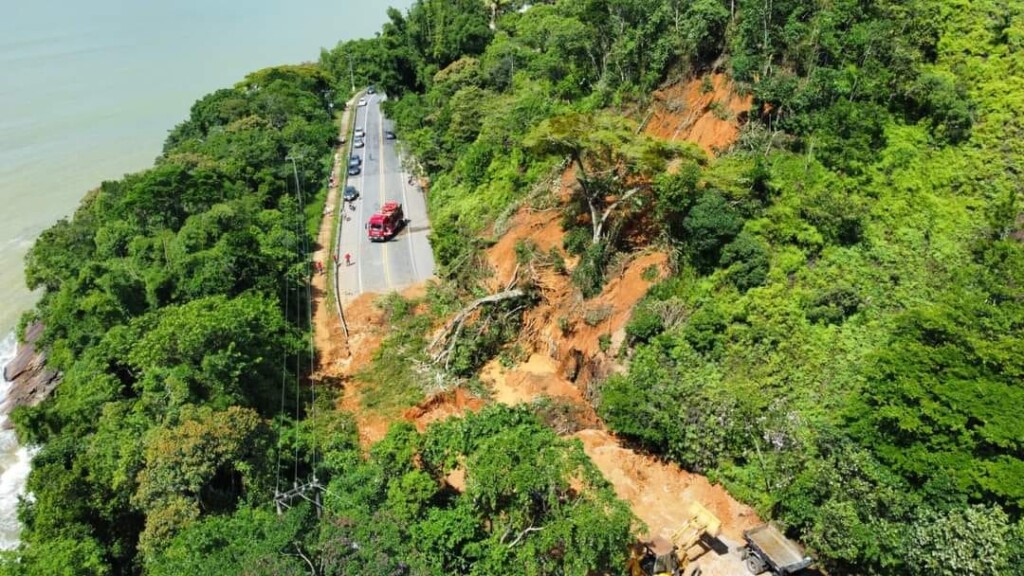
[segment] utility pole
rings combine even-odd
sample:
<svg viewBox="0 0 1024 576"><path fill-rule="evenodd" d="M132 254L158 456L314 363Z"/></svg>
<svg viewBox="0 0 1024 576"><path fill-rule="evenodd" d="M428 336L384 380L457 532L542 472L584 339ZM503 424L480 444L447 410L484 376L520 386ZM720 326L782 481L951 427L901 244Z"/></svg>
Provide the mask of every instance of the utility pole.
<svg viewBox="0 0 1024 576"><path fill-rule="evenodd" d="M353 68L352 59L350 54L347 55L349 66L350 74L351 90L354 95L355 92L356 88L355 90L354 75Z"/></svg>
<svg viewBox="0 0 1024 576"><path fill-rule="evenodd" d="M295 181L297 194L301 197L302 192L301 189L297 172L296 163L296 158L290 155L286 156L286 160L288 160L292 162L293 169L293 173Z"/></svg>

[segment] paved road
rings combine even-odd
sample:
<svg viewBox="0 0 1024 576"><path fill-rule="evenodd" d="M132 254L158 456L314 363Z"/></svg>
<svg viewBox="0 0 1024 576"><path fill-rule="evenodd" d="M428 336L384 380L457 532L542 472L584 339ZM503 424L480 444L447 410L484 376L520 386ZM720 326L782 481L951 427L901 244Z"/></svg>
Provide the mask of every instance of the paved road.
<svg viewBox="0 0 1024 576"><path fill-rule="evenodd" d="M418 189L408 184L408 175L403 172L396 141L384 139L384 131L391 129L391 122L383 116L380 106L381 95L371 95L366 106L356 108L355 126L366 130L365 148L353 149L352 153L363 157L362 174L348 177L348 185L355 186L361 195L355 202L345 204L343 211L345 217L339 219L340 231L338 238L340 300L343 302L363 293L386 293L404 288L434 276L435 264L427 236L430 229L425 199ZM369 241L364 227L370 216L388 201L402 202L409 223L398 235L388 242L373 243ZM344 259L346 253L351 255L352 265L346 265ZM348 163L343 159L343 169Z"/></svg>

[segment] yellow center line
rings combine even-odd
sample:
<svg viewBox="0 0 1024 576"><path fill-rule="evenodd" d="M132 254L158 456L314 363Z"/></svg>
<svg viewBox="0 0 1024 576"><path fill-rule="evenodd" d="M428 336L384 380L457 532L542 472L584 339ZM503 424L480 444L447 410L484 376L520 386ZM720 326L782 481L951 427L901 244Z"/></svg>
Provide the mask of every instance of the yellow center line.
<svg viewBox="0 0 1024 576"><path fill-rule="evenodd" d="M380 176L380 189L381 209L386 202L385 185L384 155L383 134L383 116L378 104L379 132L379 139L380 147L378 159ZM388 257L388 241L386 238L382 243L382 263L384 270L386 288L390 291L392 287Z"/></svg>

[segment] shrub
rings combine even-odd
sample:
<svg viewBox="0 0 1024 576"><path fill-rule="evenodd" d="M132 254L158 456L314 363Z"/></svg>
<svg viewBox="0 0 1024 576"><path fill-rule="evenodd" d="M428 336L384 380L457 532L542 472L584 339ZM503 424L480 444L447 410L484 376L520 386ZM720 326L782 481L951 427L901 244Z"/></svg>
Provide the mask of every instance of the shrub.
<svg viewBox="0 0 1024 576"><path fill-rule="evenodd" d="M662 318L647 305L640 305L634 309L632 316L625 329L628 341L632 344L646 343L664 330L664 326Z"/></svg>
<svg viewBox="0 0 1024 576"><path fill-rule="evenodd" d="M612 306L606 305L601 305L587 310L584 316L584 321L588 326L595 327L609 318L613 311Z"/></svg>
<svg viewBox="0 0 1024 576"><path fill-rule="evenodd" d="M536 254L537 248L536 244L532 241L527 239L521 239L516 242L514 249L516 256L517 263L523 265L529 264L530 261L533 260Z"/></svg>
<svg viewBox="0 0 1024 576"><path fill-rule="evenodd" d="M725 316L715 305L706 305L697 310L689 319L683 330L683 337L691 346L697 352L714 357L721 351L722 344L727 323Z"/></svg>
<svg viewBox="0 0 1024 576"><path fill-rule="evenodd" d="M832 324L839 324L859 310L862 303L860 298L854 289L846 285L837 285L819 294L806 314L808 320L815 323Z"/></svg>
<svg viewBox="0 0 1024 576"><path fill-rule="evenodd" d="M851 197L827 189L809 198L805 205L801 207L800 212L802 217L813 225L827 242L834 245L849 246L860 242L863 236L863 225L862 221L866 210Z"/></svg>
<svg viewBox="0 0 1024 576"><path fill-rule="evenodd" d="M729 205L724 197L719 192L711 191L702 195L683 223L689 255L696 268L704 273L709 272L718 264L722 247L734 238L742 230L743 220L736 209Z"/></svg>
<svg viewBox="0 0 1024 576"><path fill-rule="evenodd" d="M585 253L592 242L592 233L590 229L583 227L573 227L566 230L563 242L563 247L568 253L576 255L581 255Z"/></svg>
<svg viewBox="0 0 1024 576"><path fill-rule="evenodd" d="M657 266L652 264L646 267L642 272L641 278L647 282L653 282L657 280L659 275L659 270Z"/></svg>
<svg viewBox="0 0 1024 576"><path fill-rule="evenodd" d="M569 319L565 316L560 316L557 321L558 326L560 331L563 335L569 335L572 331L572 325Z"/></svg>
<svg viewBox="0 0 1024 576"><path fill-rule="evenodd" d="M572 276L573 282L585 297L589 298L599 294L603 286L604 274L608 258L608 252L604 243L598 243L590 246L582 255L579 262L573 271Z"/></svg>
<svg viewBox="0 0 1024 576"><path fill-rule="evenodd" d="M721 264L728 267L728 278L742 293L751 288L763 285L767 277L769 269L769 252L762 242L749 233L743 232L731 243L726 246L722 255Z"/></svg>
<svg viewBox="0 0 1024 576"><path fill-rule="evenodd" d="M550 264L557 274L566 274L567 270L565 260L560 251L556 248L552 247L548 252L547 259Z"/></svg>

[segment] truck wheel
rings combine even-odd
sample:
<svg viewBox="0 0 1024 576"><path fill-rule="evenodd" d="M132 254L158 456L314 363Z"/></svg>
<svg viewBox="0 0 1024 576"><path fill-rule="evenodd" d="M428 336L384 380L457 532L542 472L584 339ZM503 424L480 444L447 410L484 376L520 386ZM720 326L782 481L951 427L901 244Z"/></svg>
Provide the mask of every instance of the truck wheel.
<svg viewBox="0 0 1024 576"><path fill-rule="evenodd" d="M745 560L745 564L747 568L752 574L757 575L765 571L766 567L761 558L751 553Z"/></svg>

